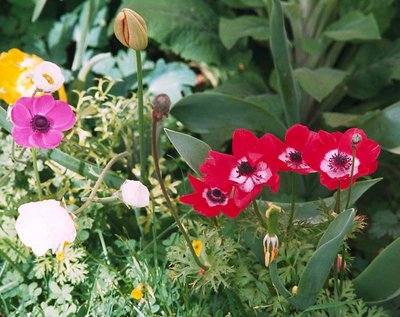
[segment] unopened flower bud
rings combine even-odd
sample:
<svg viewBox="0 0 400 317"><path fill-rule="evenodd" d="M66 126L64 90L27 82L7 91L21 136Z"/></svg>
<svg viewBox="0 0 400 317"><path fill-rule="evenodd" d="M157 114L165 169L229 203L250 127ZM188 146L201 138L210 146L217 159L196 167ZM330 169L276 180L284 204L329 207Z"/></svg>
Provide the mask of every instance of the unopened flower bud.
<svg viewBox="0 0 400 317"><path fill-rule="evenodd" d="M337 259L337 271L340 272L343 270L341 269L346 270L347 264L345 260L344 262L344 260L342 256L343 255L338 254Z"/></svg>
<svg viewBox="0 0 400 317"><path fill-rule="evenodd" d="M171 105L171 101L168 95L166 94L159 94L154 98L153 103L154 107L153 114L154 119L158 121L160 121L167 117L170 110Z"/></svg>
<svg viewBox="0 0 400 317"><path fill-rule="evenodd" d="M352 144L355 145L359 144L362 140L362 138L361 134L357 133L355 133L354 135L353 133L352 140Z"/></svg>
<svg viewBox="0 0 400 317"><path fill-rule="evenodd" d="M292 287L291 291L292 295L295 295L293 296L297 295L298 289L298 285L297 287L296 285Z"/></svg>
<svg viewBox="0 0 400 317"><path fill-rule="evenodd" d="M136 208L141 208L149 205L149 191L146 186L139 181L130 180L126 180L120 188L121 196L122 201L127 205Z"/></svg>
<svg viewBox="0 0 400 317"><path fill-rule="evenodd" d="M117 38L123 45L127 47L132 48L137 51L143 50L147 47L148 43L147 28L146 23L142 17L139 14L132 10L125 7L117 16L114 23L114 33Z"/></svg>

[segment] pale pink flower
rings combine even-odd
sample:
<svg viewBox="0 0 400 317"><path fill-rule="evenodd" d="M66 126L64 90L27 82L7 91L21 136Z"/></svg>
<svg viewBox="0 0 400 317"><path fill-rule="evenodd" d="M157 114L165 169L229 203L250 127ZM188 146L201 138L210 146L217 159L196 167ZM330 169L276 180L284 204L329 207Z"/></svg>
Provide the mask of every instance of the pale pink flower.
<svg viewBox="0 0 400 317"><path fill-rule="evenodd" d="M64 136L62 132L72 128L76 120L75 115L68 103L60 100L56 100L50 95L44 95L39 97L22 97L17 100L11 111L11 120L14 125L12 131L12 136L17 144L24 147L34 147L46 149L51 149L57 147Z"/></svg>

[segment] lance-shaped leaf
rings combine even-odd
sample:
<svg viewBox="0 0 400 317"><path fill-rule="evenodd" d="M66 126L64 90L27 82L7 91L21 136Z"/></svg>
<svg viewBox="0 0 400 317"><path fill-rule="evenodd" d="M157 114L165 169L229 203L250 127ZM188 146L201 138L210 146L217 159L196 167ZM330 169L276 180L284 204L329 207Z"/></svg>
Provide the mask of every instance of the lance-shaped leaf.
<svg viewBox="0 0 400 317"><path fill-rule="evenodd" d="M363 298L365 301L373 303L384 302L394 298L400 295L400 238L398 238L383 250L359 276L353 281L356 292L358 296Z"/></svg>
<svg viewBox="0 0 400 317"><path fill-rule="evenodd" d="M309 260L304 271L301 276L298 286L298 291L296 296L291 298L290 301L299 309L304 310L311 306L315 301L328 277L330 270L342 243L353 222L355 215L355 209L349 209L339 214L329 226L319 242L316 250Z"/></svg>
<svg viewBox="0 0 400 317"><path fill-rule="evenodd" d="M300 121L299 96L298 88L294 79L292 67L290 61L290 57L286 32L284 22L284 18L280 0L273 0L271 8L270 29L270 42L273 59L276 71L277 71L278 83L281 96L284 106L284 112L287 126L290 126Z"/></svg>
<svg viewBox="0 0 400 317"><path fill-rule="evenodd" d="M302 88L315 99L320 102L332 92L336 86L340 84L344 79L348 73L344 71L328 68L321 68L313 70L306 68L300 68L296 69L294 73L296 78L299 82Z"/></svg>
<svg viewBox="0 0 400 317"><path fill-rule="evenodd" d="M184 160L193 171L200 175L199 168L204 161L208 155L208 151L212 149L204 142L200 140L189 135L171 130L165 128L164 130L172 144Z"/></svg>

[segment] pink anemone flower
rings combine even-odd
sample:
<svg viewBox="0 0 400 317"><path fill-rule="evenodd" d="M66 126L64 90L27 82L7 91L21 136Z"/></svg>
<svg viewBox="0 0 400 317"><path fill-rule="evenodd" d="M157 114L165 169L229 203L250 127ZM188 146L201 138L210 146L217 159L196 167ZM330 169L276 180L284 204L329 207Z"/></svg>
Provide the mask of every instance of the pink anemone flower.
<svg viewBox="0 0 400 317"><path fill-rule="evenodd" d="M22 97L17 100L11 111L11 120L14 126L11 133L16 143L23 147L34 147L46 149L51 149L57 147L60 143L64 136L62 132L72 128L76 121L75 115L68 103L59 100L55 100L52 96L47 94L39 97Z"/></svg>

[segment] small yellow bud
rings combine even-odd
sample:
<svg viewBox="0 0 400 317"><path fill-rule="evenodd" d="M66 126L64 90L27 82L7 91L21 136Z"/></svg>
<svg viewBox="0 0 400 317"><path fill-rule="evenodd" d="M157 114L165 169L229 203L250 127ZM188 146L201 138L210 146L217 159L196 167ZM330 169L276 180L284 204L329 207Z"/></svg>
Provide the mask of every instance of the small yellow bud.
<svg viewBox="0 0 400 317"><path fill-rule="evenodd" d="M200 255L202 248L202 241L200 240L193 240L192 245L195 252L197 256L201 256Z"/></svg>
<svg viewBox="0 0 400 317"><path fill-rule="evenodd" d="M297 295L298 289L298 285L297 287L296 285L292 287L291 291L292 295L295 295L293 296Z"/></svg>
<svg viewBox="0 0 400 317"><path fill-rule="evenodd" d="M117 16L114 23L114 33L117 38L123 45L127 47L132 48L137 51L143 50L147 47L148 43L147 28L146 23L142 17L139 14L132 10L125 7Z"/></svg>
<svg viewBox="0 0 400 317"><path fill-rule="evenodd" d="M144 286L140 283L141 284L137 284L139 285L131 291L131 296L136 300L140 300L143 296L143 291L142 293L143 287Z"/></svg>

